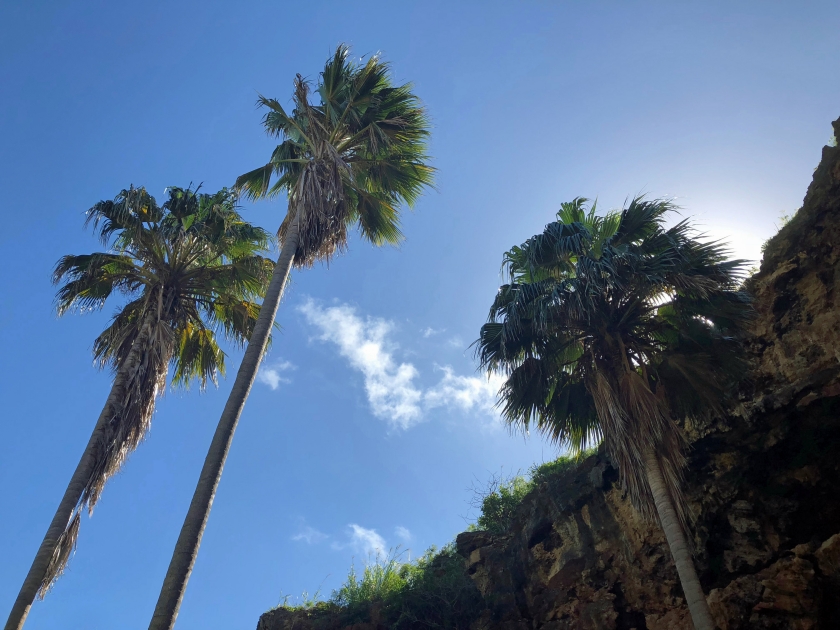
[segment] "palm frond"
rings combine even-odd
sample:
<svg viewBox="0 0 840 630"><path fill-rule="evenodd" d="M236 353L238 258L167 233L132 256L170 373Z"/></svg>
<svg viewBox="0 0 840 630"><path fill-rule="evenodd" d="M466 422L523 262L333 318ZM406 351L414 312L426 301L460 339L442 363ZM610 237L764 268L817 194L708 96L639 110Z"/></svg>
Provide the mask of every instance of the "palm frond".
<svg viewBox="0 0 840 630"><path fill-rule="evenodd" d="M92 224L94 229L99 232L100 239L103 243L107 243L115 233L133 232L140 230L145 223L158 221L163 214L155 200L144 188L136 188L130 185L129 189L124 189L112 200L101 201L87 211L86 225Z"/></svg>
<svg viewBox="0 0 840 630"><path fill-rule="evenodd" d="M349 228L355 223L365 239L377 245L398 243L402 236L399 227L399 209L402 204L413 206L423 189L433 184L434 169L429 165L426 144L429 133L428 117L409 84L396 85L392 83L389 65L376 55L359 62L351 61L348 46L340 45L327 61L315 87L299 75L295 78L293 95L294 109L288 113L277 100L260 97L258 103L266 112L263 122L266 133L280 140L268 164L243 175L236 181L236 190L250 198L270 197L285 191L289 199L288 210L277 235L283 242L293 221L298 217L299 241L294 260L296 267L309 266L318 260L327 261L346 247ZM320 103L310 102L313 94L319 97Z"/></svg>
<svg viewBox="0 0 840 630"><path fill-rule="evenodd" d="M173 386L188 387L191 381L198 380L201 389L206 388L208 380L217 385L219 374L224 375L225 371L225 354L218 345L212 330L200 325L189 325L181 328L178 332L181 336L178 340L177 360L172 380Z"/></svg>

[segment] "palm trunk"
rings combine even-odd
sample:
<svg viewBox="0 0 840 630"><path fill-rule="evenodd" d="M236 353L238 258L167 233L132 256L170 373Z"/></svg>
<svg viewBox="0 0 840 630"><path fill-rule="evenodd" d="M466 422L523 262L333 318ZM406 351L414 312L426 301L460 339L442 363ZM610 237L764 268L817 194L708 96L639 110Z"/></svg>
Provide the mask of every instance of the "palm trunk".
<svg viewBox="0 0 840 630"><path fill-rule="evenodd" d="M215 495L235 430L262 360L299 241L299 216L296 216L285 237L278 261L242 361L204 462L200 477L174 550L149 627L150 630L170 630L174 626L191 572L193 568Z"/></svg>
<svg viewBox="0 0 840 630"><path fill-rule="evenodd" d="M685 534L676 513L666 486L657 456L652 448L645 453L645 470L647 478L661 524L674 560L694 626L696 630L715 630L716 626L698 578L688 546Z"/></svg>
<svg viewBox="0 0 840 630"><path fill-rule="evenodd" d="M113 416L114 410L124 398L127 379L134 369L149 335L148 321L136 338L128 356L117 372L108 397L81 458L74 472L17 597L5 626L5 630L20 630L23 626L39 590L47 587L48 573L58 551L59 543L82 496L98 460L107 423Z"/></svg>

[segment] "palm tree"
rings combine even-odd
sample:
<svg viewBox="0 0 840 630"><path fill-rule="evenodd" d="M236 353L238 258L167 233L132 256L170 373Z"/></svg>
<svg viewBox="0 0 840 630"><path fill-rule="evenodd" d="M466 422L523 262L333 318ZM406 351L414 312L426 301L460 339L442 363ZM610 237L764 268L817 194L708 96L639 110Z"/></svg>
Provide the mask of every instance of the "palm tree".
<svg viewBox="0 0 840 630"><path fill-rule="evenodd" d="M425 186L431 185L434 170L427 164L426 141L429 134L426 114L410 85L393 85L388 64L375 56L360 64L350 61L348 47L341 45L326 63L316 88L320 104L310 103L310 83L298 75L294 81L293 110L288 114L277 100L260 97L257 104L267 109L263 122L266 132L280 140L268 163L238 178L236 187L252 200L287 193L288 209L278 233L283 245L265 300L207 455L157 602L149 629L168 630L173 627L196 556L237 423L257 373L291 267L310 267L316 260L326 261L346 247L349 228L356 224L364 238L376 245L399 243L402 237L399 227L399 214L402 203L412 206Z"/></svg>
<svg viewBox="0 0 840 630"><path fill-rule="evenodd" d="M500 391L500 405L505 421L526 431L532 425L560 445L579 453L591 443L602 440L634 505L648 518L658 517L672 553L695 627L704 630L715 627L696 573L686 535L689 516L681 490L686 442L677 422L719 412L724 390L738 372L737 340L749 315L749 303L737 286L745 261L728 259L724 245L699 239L686 220L666 229L665 221L675 207L667 201L636 198L624 209L599 216L580 197L563 207L545 231L506 253L503 266L510 281L500 288L476 345L482 368L503 373L507 377Z"/></svg>
<svg viewBox="0 0 840 630"><path fill-rule="evenodd" d="M242 346L253 329L259 306L253 301L263 294L271 276L273 262L257 254L269 244L269 234L244 222L236 210L234 193L225 189L213 195L178 188L168 189L168 199L161 208L145 189L130 187L111 201L100 201L87 212L87 224L91 222L109 251L63 257L54 269L54 283L62 283L57 294L58 314L102 308L111 294L121 294L127 299L94 344L95 362L115 370L111 390L86 447L25 580L5 626L6 630L22 628L36 595L42 599L64 569L76 545L82 511L92 512L108 479L117 472L148 431L157 396L163 392L170 366L173 370L172 386L185 386L197 379L203 388L225 370L224 353L217 344L215 330Z"/></svg>

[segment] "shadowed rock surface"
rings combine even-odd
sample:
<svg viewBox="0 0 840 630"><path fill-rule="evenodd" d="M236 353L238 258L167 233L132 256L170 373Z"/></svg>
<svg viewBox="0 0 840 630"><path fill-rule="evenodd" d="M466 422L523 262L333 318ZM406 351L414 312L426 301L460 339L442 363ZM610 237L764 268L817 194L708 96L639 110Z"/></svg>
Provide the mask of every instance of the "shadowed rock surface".
<svg viewBox="0 0 840 630"><path fill-rule="evenodd" d="M760 271L748 281L757 313L749 350L753 367L749 387L729 417L686 427L691 443L685 495L696 518L693 533L698 571L720 630L763 629L817 630L840 629L840 323L840 147L826 147L800 211L767 245ZM620 490L616 473L604 456L596 454L568 473L543 484L523 500L509 535L468 532L458 535L457 548L483 601L470 630L688 630L692 627L669 551L659 527L643 521ZM261 616L257 630L303 630L348 627L360 630L388 627L375 609L364 623L341 624L339 611L324 608L319 612L276 610ZM840 138L840 118L832 124Z"/></svg>

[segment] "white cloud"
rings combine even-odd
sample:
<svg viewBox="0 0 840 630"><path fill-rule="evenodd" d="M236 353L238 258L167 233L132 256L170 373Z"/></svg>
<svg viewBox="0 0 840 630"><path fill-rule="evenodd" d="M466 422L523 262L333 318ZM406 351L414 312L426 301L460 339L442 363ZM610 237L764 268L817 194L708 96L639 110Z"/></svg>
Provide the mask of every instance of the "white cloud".
<svg viewBox="0 0 840 630"><path fill-rule="evenodd" d="M423 337L426 338L442 333L446 331L446 329L435 329L428 327L420 331Z"/></svg>
<svg viewBox="0 0 840 630"><path fill-rule="evenodd" d="M396 363L392 355L393 345L387 338L393 329L393 324L383 319L373 318L362 319L352 307L345 305L323 308L308 300L299 309L310 323L320 330L320 339L337 345L341 355L347 359L352 367L362 372L368 399L374 414L402 428L407 428L420 420L422 392L412 383L419 373L411 363Z"/></svg>
<svg viewBox="0 0 840 630"><path fill-rule="evenodd" d="M261 366L257 375L257 380L269 386L272 390L276 390L281 383L291 383L291 379L281 376L281 372L293 370L297 368L290 362L285 360L274 363L271 367L265 364Z"/></svg>
<svg viewBox="0 0 840 630"><path fill-rule="evenodd" d="M405 429L421 421L425 412L430 409L443 408L482 412L498 418L494 407L497 393L502 382L500 377L486 378L456 375L450 366L436 367L444 373L438 384L424 390L416 381L420 374L413 364L405 362L398 364L393 355L398 346L390 339L394 330L394 324L381 318L362 318L353 307L346 305L322 307L309 298L299 309L310 323L318 329L320 340L332 342L338 347L340 354L348 360L351 366L363 374L367 397L374 415L386 419L394 426ZM456 337L448 342L462 345L461 340Z"/></svg>
<svg viewBox="0 0 840 630"><path fill-rule="evenodd" d="M446 341L447 345L451 347L459 349L463 349L464 343L460 336L453 336Z"/></svg>
<svg viewBox="0 0 840 630"><path fill-rule="evenodd" d="M427 408L441 407L458 408L464 411L479 411L495 415L494 407L497 399L497 394L503 382L503 378L495 374L489 378L456 375L451 367L443 366L438 368L444 372L443 377L437 385L425 392L424 401Z"/></svg>
<svg viewBox="0 0 840 630"><path fill-rule="evenodd" d="M292 537L292 540L297 541L303 541L311 545L322 541L329 537L328 535L321 532L312 527L307 525L308 526L303 527L300 533Z"/></svg>
<svg viewBox="0 0 840 630"><path fill-rule="evenodd" d="M385 539L373 529L368 529L352 523L348 526L350 537L349 542L345 544L335 543L332 545L334 549L343 549L349 546L356 552L367 557L371 557L375 559L387 557L387 548Z"/></svg>
<svg viewBox="0 0 840 630"><path fill-rule="evenodd" d="M374 529L369 529L354 523L347 524L346 537L343 541L320 531L306 524L305 519L300 519L300 528L298 533L290 538L291 540L313 545L332 538L331 548L335 550L351 549L354 553L369 559L377 559L386 558L389 553L389 548L385 539ZM397 526L394 531L395 536L406 545L413 540L413 535L407 527Z"/></svg>
<svg viewBox="0 0 840 630"><path fill-rule="evenodd" d="M269 386L272 390L276 390L281 382L287 384L291 382L290 379L280 376L280 374L277 370L269 368L262 368L259 372L257 377L259 381Z"/></svg>

